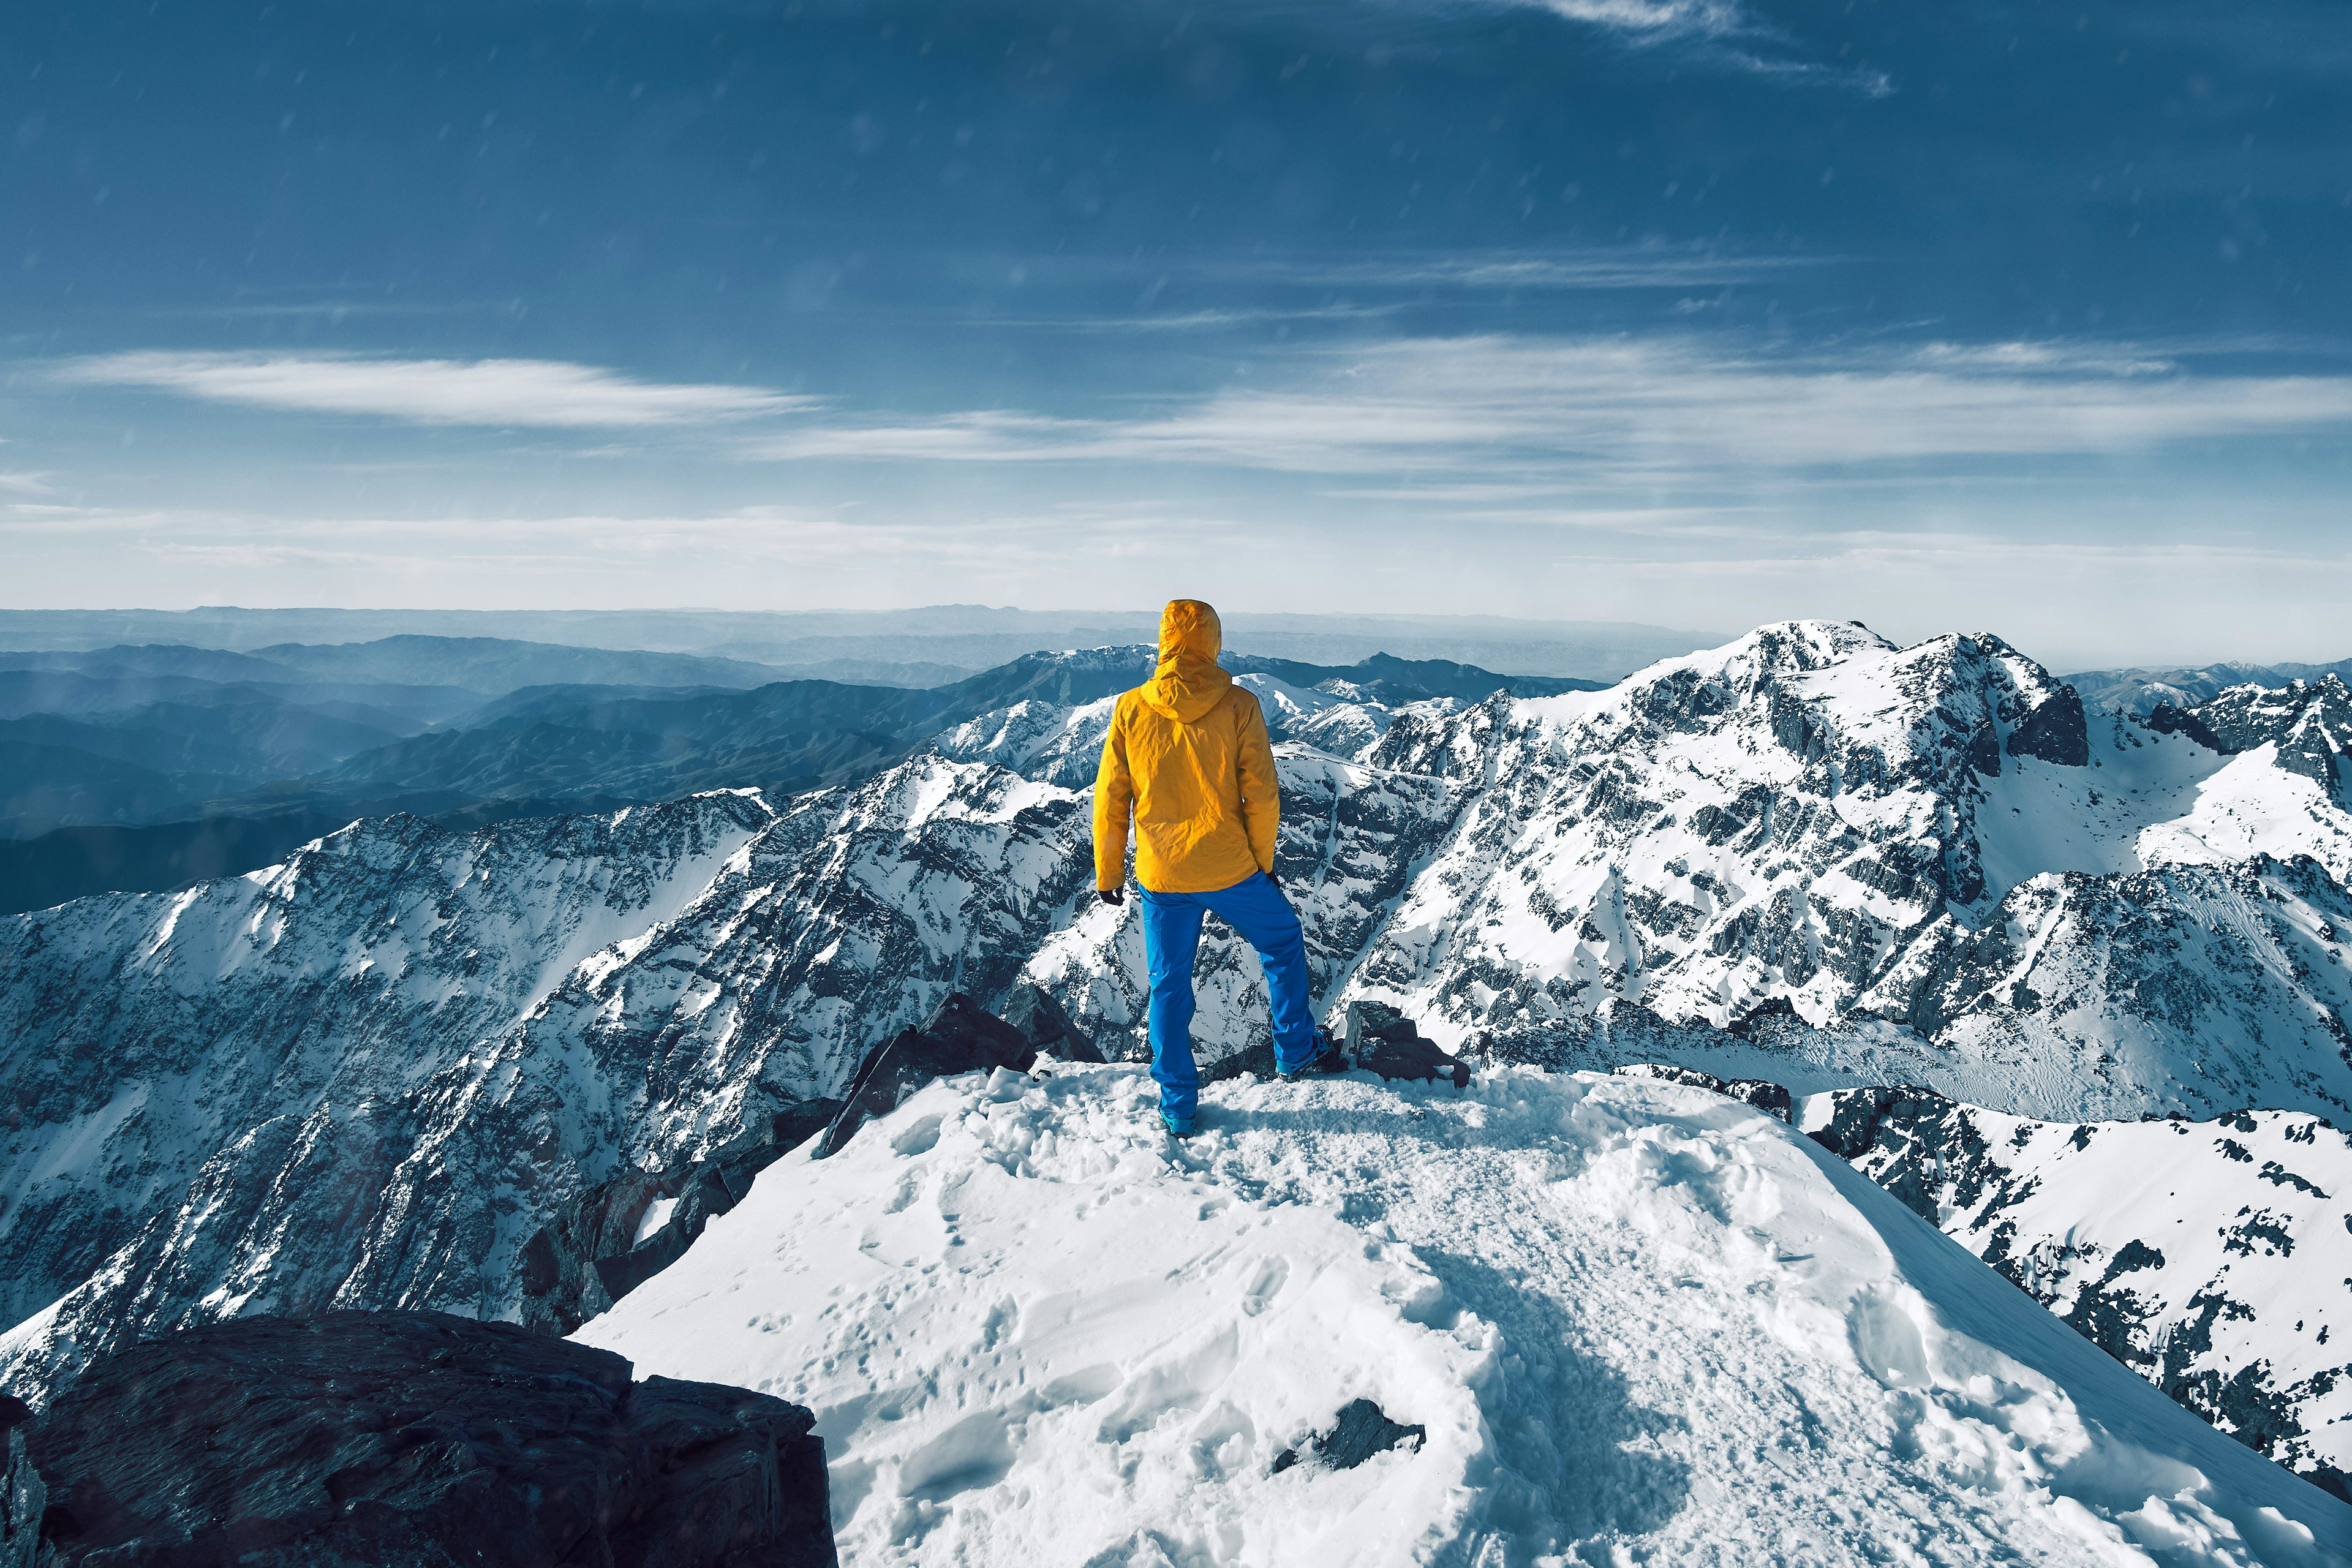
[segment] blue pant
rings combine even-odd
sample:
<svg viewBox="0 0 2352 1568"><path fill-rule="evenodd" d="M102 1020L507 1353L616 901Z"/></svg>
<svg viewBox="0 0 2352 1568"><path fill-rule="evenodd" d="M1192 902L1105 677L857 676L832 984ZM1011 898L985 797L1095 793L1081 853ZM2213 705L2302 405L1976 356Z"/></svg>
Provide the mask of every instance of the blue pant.
<svg viewBox="0 0 2352 1568"><path fill-rule="evenodd" d="M1162 1110L1179 1121L1190 1123L1196 1114L1199 1079L1189 1028L1195 1013L1193 967L1203 914L1213 912L1248 942L1258 954L1267 982L1277 1065L1284 1068L1303 1065L1314 1053L1314 1033L1301 923L1286 899L1266 876L1260 872L1228 889L1203 893L1161 893L1139 889L1150 990L1149 1010L1153 1078L1160 1087Z"/></svg>

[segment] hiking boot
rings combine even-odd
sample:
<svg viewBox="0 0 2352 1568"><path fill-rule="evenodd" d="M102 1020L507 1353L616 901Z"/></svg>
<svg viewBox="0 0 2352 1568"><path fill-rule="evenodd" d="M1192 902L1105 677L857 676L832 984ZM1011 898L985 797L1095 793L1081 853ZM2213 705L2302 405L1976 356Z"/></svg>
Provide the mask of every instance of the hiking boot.
<svg viewBox="0 0 2352 1568"><path fill-rule="evenodd" d="M1158 1114L1164 1128L1171 1136L1179 1140L1188 1140L1195 1134L1196 1129L1194 1122L1176 1118L1163 1107Z"/></svg>
<svg viewBox="0 0 2352 1568"><path fill-rule="evenodd" d="M1277 1075L1284 1082L1297 1082L1307 1076L1336 1074L1348 1071L1351 1064L1346 1054L1324 1029L1318 1028L1315 1032L1314 1050L1304 1063L1289 1068L1278 1068Z"/></svg>

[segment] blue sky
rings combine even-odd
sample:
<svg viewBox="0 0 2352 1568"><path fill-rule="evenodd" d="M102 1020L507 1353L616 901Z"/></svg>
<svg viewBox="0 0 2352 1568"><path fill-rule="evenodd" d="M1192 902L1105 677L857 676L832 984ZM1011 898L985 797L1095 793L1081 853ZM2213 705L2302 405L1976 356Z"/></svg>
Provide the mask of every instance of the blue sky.
<svg viewBox="0 0 2352 1568"><path fill-rule="evenodd" d="M10 604L873 606L945 601L1126 606L1191 592L1244 609L1486 612L1732 629L1788 615L1862 618L1897 637L1992 628L2053 662L2346 656L2352 458L2352 28L2339 6L1614 0L1295 4L291 4L23 0L2 14L0 563Z"/></svg>

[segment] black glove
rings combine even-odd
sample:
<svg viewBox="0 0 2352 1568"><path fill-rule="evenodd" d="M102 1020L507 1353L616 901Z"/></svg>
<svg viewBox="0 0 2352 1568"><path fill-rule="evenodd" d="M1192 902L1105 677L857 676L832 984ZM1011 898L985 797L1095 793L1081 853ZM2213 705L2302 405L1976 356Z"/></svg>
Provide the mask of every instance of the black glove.
<svg viewBox="0 0 2352 1568"><path fill-rule="evenodd" d="M1124 896L1124 887L1097 889L1098 897L1104 904L1117 906L1123 903Z"/></svg>

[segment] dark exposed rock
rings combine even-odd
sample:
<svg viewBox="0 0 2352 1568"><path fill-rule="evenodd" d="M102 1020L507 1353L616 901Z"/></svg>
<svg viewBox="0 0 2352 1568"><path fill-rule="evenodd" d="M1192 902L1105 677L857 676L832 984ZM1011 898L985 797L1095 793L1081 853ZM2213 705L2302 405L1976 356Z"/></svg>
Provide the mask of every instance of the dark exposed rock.
<svg viewBox="0 0 2352 1568"><path fill-rule="evenodd" d="M1066 1061L1100 1063L1106 1059L1093 1039L1081 1034L1071 1023L1064 1010L1049 993L1033 984L1017 984L1004 1005L1003 1021L1021 1033L1034 1052L1057 1056Z"/></svg>
<svg viewBox="0 0 2352 1568"><path fill-rule="evenodd" d="M2083 702L2073 687L2061 685L2011 732L2006 748L2011 756L2033 757L2063 766L2084 766L2089 761L2088 735Z"/></svg>
<svg viewBox="0 0 2352 1568"><path fill-rule="evenodd" d="M1952 1110L1956 1103L1927 1089L1915 1086L1884 1086L1836 1091L1832 1098L1832 1111L1825 1124L1809 1131L1807 1136L1849 1163L1860 1159L1881 1145L1882 1136L1892 1126L1907 1138L1918 1122L1936 1121Z"/></svg>
<svg viewBox="0 0 2352 1568"><path fill-rule="evenodd" d="M814 1153L823 1159L838 1151L867 1119L888 1114L908 1094L939 1078L1002 1068L1025 1073L1039 1054L1021 1030L984 1011L961 992L950 993L921 1029L908 1028L869 1053L861 1065L844 1102Z"/></svg>
<svg viewBox="0 0 2352 1568"><path fill-rule="evenodd" d="M1722 1053L1757 1045L1778 1050L1810 1037L1811 1030L1793 1010L1784 1013L1765 1004L1743 1018L1750 1032L1740 1035L1700 1022L1673 1022L1639 1003L1618 1000L1599 1015L1569 1017L1545 1026L1489 1031L1477 1035L1463 1055L1484 1065L1526 1065L1559 1071L1615 1071L1627 1066L1664 1061L1685 1066L1719 1061Z"/></svg>
<svg viewBox="0 0 2352 1568"><path fill-rule="evenodd" d="M494 1563L504 1568L829 1568L835 1562L823 1455L809 1410L750 1390L657 1378L633 1384L628 1362L610 1352L446 1314L337 1312L312 1319L242 1318L144 1342L96 1362L31 1425L30 1448L51 1485L44 1531L60 1563L143 1568L232 1563L289 1568L427 1568Z"/></svg>
<svg viewBox="0 0 2352 1568"><path fill-rule="evenodd" d="M46 1488L28 1454L25 1437L25 1425L32 1416L27 1405L12 1395L0 1394L0 1433L5 1433L0 1447L0 1568L43 1568L48 1561L40 1534L40 1525L47 1503Z"/></svg>
<svg viewBox="0 0 2352 1568"><path fill-rule="evenodd" d="M591 1188L560 1207L551 1223L534 1235L520 1252L520 1320L529 1328L558 1336L570 1333L683 1255L709 1222L740 1203L760 1172L829 1124L841 1102L819 1100L802 1103L776 1114L760 1135L723 1147L710 1156L664 1173L627 1171ZM667 1204L660 1224L647 1230L644 1220L656 1204Z"/></svg>
<svg viewBox="0 0 2352 1568"><path fill-rule="evenodd" d="M1277 1072L1274 1046L1270 1036L1254 1040L1238 1051L1201 1066L1201 1076L1204 1083L1222 1081L1251 1073L1261 1079L1272 1079Z"/></svg>
<svg viewBox="0 0 2352 1568"><path fill-rule="evenodd" d="M1416 1453L1426 1438L1425 1426L1395 1424L1372 1400L1358 1398L1341 1408L1330 1431L1313 1435L1308 1441L1315 1458L1327 1469L1342 1470L1357 1468L1376 1455L1409 1443ZM1301 1462L1302 1457L1296 1449L1285 1448L1271 1466L1277 1475Z"/></svg>
<svg viewBox="0 0 2352 1568"><path fill-rule="evenodd" d="M1968 745L1968 761L1972 771L1984 777L1999 777L2001 772L2001 754L1999 735L1990 721L1979 724L1971 734Z"/></svg>
<svg viewBox="0 0 2352 1568"><path fill-rule="evenodd" d="M1767 1021L1775 1019L1795 1021L1798 1016L1792 1003L1786 996L1775 996L1765 1000L1728 1025L1727 1032L1743 1040L1752 1041L1756 1039L1759 1028Z"/></svg>
<svg viewBox="0 0 2352 1568"><path fill-rule="evenodd" d="M2230 753L2236 749L2224 742L2193 711L2185 711L2168 702L2159 702L2145 720L2148 728L2163 733L2180 733L2218 752Z"/></svg>
<svg viewBox="0 0 2352 1568"><path fill-rule="evenodd" d="M1388 1080L1451 1081L1457 1088L1467 1088L1472 1068L1420 1035L1414 1023L1383 1003L1358 1000L1348 1006L1344 1047L1354 1066Z"/></svg>
<svg viewBox="0 0 2352 1568"><path fill-rule="evenodd" d="M1791 1120L1792 1098L1786 1087L1776 1082L1754 1079L1725 1079L1694 1068L1662 1063L1639 1063L1622 1066L1612 1069L1620 1076L1645 1078L1701 1088L1752 1106L1786 1122Z"/></svg>

